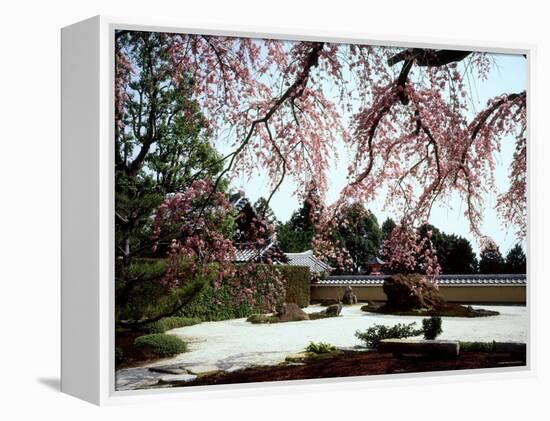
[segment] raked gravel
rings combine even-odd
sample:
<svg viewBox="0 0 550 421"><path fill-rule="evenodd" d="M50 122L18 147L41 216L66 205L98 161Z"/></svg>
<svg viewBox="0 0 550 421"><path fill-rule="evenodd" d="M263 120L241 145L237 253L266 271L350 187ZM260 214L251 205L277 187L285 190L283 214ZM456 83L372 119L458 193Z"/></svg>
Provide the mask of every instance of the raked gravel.
<svg viewBox="0 0 550 421"><path fill-rule="evenodd" d="M310 341L329 343L338 347L351 348L362 344L353 334L358 330L364 330L375 324L389 325L416 322L420 328L422 317L382 315L364 312L360 310L361 305L344 306L340 317L315 320L272 324L250 324L244 318L215 322L206 322L191 326L171 330L166 333L178 336L188 343L188 352L152 363L139 368L119 370L116 374L117 389L132 389L137 386L136 381L144 385L162 374L149 371L145 367L158 366L182 366L192 371L193 366L208 366L230 371L255 365L273 365L283 362L287 355L303 351ZM528 312L525 306L478 306L485 309L499 311L501 315L481 318L463 318L443 317L443 332L437 339L469 341L508 341L527 342ZM304 309L307 313L320 311L324 308L315 304Z"/></svg>

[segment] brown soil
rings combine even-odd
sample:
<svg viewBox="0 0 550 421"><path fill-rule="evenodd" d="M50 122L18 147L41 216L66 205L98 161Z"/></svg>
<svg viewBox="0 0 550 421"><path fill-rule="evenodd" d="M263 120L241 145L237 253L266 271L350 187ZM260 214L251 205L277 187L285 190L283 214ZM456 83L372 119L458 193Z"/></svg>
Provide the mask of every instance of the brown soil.
<svg viewBox="0 0 550 421"><path fill-rule="evenodd" d="M343 377L402 373L423 372L519 366L525 365L525 358L512 357L508 354L485 352L463 352L457 359L435 360L418 357L401 359L395 358L391 353L346 351L328 361L324 359L307 361L304 365L287 365L256 367L231 373L221 373L199 378L195 381L175 386L189 386L242 383L307 379Z"/></svg>

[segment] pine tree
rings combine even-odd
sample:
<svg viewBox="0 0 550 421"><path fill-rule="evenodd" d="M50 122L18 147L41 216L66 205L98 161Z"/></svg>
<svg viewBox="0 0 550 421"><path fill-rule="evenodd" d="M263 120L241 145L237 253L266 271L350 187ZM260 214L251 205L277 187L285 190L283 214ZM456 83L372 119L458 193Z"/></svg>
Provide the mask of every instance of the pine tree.
<svg viewBox="0 0 550 421"><path fill-rule="evenodd" d="M505 272L505 263L503 258L497 245L493 243L491 243L486 246L482 250L480 254L479 271L482 274L499 274Z"/></svg>
<svg viewBox="0 0 550 421"><path fill-rule="evenodd" d="M526 274L526 256L520 244L518 243L509 251L506 257L506 267L508 272L514 274Z"/></svg>

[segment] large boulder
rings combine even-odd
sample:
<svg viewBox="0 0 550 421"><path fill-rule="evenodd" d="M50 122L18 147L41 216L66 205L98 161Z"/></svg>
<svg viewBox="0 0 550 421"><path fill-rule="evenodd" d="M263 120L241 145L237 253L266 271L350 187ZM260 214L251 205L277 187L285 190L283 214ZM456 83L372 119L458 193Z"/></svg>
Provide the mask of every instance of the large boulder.
<svg viewBox="0 0 550 421"><path fill-rule="evenodd" d="M412 355L420 355L427 356L433 359L446 358L458 358L460 346L458 341L438 340L425 340L403 339L383 339L378 347L378 351L383 352L391 352L395 356L400 358L407 354Z"/></svg>
<svg viewBox="0 0 550 421"><path fill-rule="evenodd" d="M355 294L354 294L351 286L347 285L345 289L344 295L342 299L342 303L348 305L357 304L357 298Z"/></svg>
<svg viewBox="0 0 550 421"><path fill-rule="evenodd" d="M442 295L434 284L428 281L422 275L416 274L405 275L399 274L395 274L385 280L383 286L383 290L387 297L387 301L385 305L387 310L406 311L420 309L435 309L446 305L445 301Z"/></svg>
<svg viewBox="0 0 550 421"><path fill-rule="evenodd" d="M279 322L299 321L304 320L309 320L308 314L303 311L297 304L293 303L284 303L278 310L276 316Z"/></svg>

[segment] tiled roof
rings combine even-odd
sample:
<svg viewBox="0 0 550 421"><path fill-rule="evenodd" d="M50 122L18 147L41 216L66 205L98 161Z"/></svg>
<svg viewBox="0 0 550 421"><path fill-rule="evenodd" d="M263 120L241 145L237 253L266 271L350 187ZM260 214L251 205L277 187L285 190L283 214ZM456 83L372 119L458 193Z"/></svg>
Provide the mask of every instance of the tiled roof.
<svg viewBox="0 0 550 421"><path fill-rule="evenodd" d="M272 242L264 247L259 249L253 248L248 248L240 249L236 250L235 255L235 262L245 262L257 260L261 260L261 257L269 250L274 247L274 243Z"/></svg>
<svg viewBox="0 0 550 421"><path fill-rule="evenodd" d="M300 253L285 253L289 261L288 265L299 266L305 266L309 267L311 272L316 272L318 273L327 271L332 269L329 265L314 256L312 251L308 249L308 251Z"/></svg>
<svg viewBox="0 0 550 421"><path fill-rule="evenodd" d="M376 264L381 265L385 264L385 262L379 258L375 256L375 257L370 258L367 263L368 265L372 265Z"/></svg>
<svg viewBox="0 0 550 421"><path fill-rule="evenodd" d="M526 274L469 274L467 275L441 275L437 278L439 285L525 285L527 281ZM315 285L338 286L342 286L349 285L353 286L372 285L382 285L388 275L341 275L337 276L330 276L326 279L319 280Z"/></svg>

